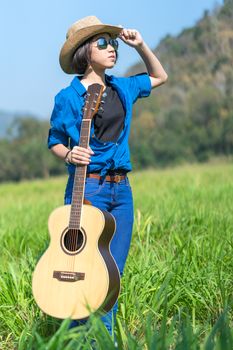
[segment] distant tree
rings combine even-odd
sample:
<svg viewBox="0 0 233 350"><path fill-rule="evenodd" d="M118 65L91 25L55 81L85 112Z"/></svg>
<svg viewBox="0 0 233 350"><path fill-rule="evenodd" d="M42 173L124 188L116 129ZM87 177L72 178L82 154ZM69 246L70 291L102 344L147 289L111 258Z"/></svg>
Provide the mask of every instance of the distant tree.
<svg viewBox="0 0 233 350"><path fill-rule="evenodd" d="M0 181L4 181L9 180L18 181L22 179L31 179L41 177L47 177L51 175L61 174L65 172L64 164L53 156L47 147L47 138L49 126L48 121L44 121L31 117L17 117L10 126L7 140L1 140L0 156L2 160L2 164L0 172ZM8 136L12 135L10 139Z"/></svg>

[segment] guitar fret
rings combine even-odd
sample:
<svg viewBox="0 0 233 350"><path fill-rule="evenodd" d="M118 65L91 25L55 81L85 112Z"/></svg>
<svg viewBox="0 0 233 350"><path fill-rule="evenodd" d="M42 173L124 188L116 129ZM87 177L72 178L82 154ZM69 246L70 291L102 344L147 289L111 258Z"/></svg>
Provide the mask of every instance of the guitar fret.
<svg viewBox="0 0 233 350"><path fill-rule="evenodd" d="M83 205L83 198L85 183L87 165L81 167L76 166L75 171L73 188L72 193L72 198L71 209L70 214L69 225L70 229L79 227L80 224L81 212ZM103 89L100 85L98 88L96 86L94 91L88 88L88 92L85 105L84 103L84 112L81 125L79 144L80 147L88 148L90 135L91 126L92 118L95 113L97 102L96 104L94 93L102 93Z"/></svg>

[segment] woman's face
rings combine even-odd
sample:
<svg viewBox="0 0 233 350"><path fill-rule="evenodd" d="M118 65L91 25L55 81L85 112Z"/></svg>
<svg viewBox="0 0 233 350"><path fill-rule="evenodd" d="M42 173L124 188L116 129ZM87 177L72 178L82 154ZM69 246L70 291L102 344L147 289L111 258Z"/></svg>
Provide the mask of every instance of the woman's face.
<svg viewBox="0 0 233 350"><path fill-rule="evenodd" d="M109 44L108 44L106 49L100 49L97 45L97 40L100 38L104 38L108 41L111 38L109 34L105 33L104 33L94 36L91 42L91 60L90 64L93 68L94 69L107 69L111 68L115 65L116 59L116 52L114 48Z"/></svg>

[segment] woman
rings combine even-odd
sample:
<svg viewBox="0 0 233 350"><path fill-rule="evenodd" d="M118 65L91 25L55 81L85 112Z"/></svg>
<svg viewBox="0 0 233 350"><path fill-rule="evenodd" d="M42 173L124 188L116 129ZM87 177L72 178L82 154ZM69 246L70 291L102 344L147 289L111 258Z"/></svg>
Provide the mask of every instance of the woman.
<svg viewBox="0 0 233 350"><path fill-rule="evenodd" d="M139 32L133 29L124 29L118 26L104 25L96 16L88 16L74 23L68 31L65 42L60 53L60 64L63 71L69 74L77 74L69 86L58 93L55 98L55 104L51 118L51 127L49 131L48 146L54 154L67 163L69 176L65 192L65 204L70 204L74 177L75 166L87 166L87 175L85 185L85 199L90 200L93 205L101 209L109 211L114 217L116 221L116 231L111 242L110 249L122 276L130 245L133 225L133 203L132 192L127 173L132 170L128 142L132 112L132 105L138 98L148 96L152 89L164 83L167 79L167 75L159 61L143 40ZM88 149L78 146L83 107L87 88L94 83L98 83L104 86L104 111L97 112L92 121L91 130L91 135ZM143 60L147 69L147 73L126 77L119 78L105 74L105 70L113 68L116 62L118 45L117 37L130 46L135 48ZM118 304L117 301L112 310L101 318L111 335L115 321ZM72 321L72 327L83 322Z"/></svg>

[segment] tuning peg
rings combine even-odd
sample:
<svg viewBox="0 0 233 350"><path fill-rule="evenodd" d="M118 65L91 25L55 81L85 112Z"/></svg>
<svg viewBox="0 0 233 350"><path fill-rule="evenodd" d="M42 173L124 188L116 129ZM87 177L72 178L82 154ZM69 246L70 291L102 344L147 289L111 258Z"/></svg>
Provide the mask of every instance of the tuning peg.
<svg viewBox="0 0 233 350"><path fill-rule="evenodd" d="M101 100L101 103L104 104L106 102L103 100Z"/></svg>
<svg viewBox="0 0 233 350"><path fill-rule="evenodd" d="M84 100L88 100L87 99L90 95L91 94L87 92L84 96Z"/></svg>
<svg viewBox="0 0 233 350"><path fill-rule="evenodd" d="M107 94L105 91L102 95L103 99L104 98L108 95Z"/></svg>
<svg viewBox="0 0 233 350"><path fill-rule="evenodd" d="M98 111L101 112L105 111L104 110L104 108L103 107L99 107Z"/></svg>

